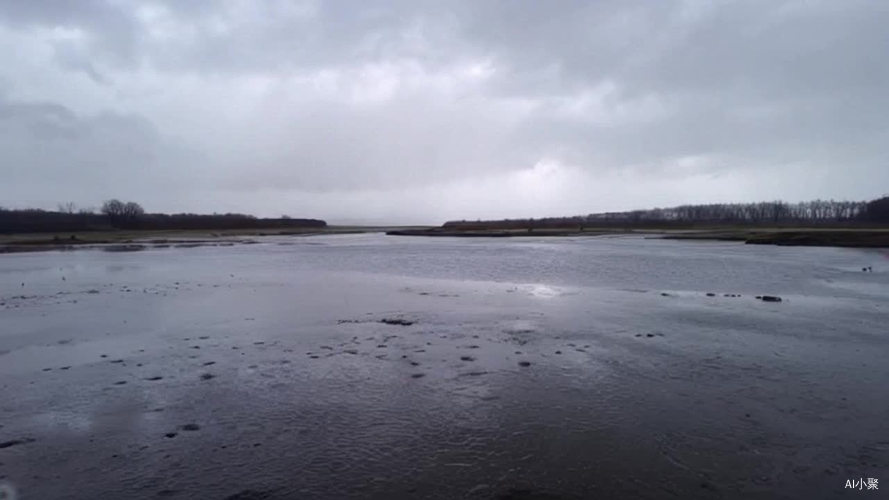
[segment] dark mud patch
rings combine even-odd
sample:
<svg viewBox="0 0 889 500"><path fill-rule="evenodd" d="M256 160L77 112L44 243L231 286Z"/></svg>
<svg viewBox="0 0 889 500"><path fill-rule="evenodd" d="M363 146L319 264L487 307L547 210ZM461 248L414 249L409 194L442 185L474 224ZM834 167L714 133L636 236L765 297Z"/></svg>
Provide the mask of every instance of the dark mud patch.
<svg viewBox="0 0 889 500"><path fill-rule="evenodd" d="M493 498L497 500L562 500L564 497L559 496L533 490L529 489L512 489L499 494Z"/></svg>
<svg viewBox="0 0 889 500"><path fill-rule="evenodd" d="M20 445L32 443L37 440L33 438L21 438L2 442L0 442L0 449L4 449Z"/></svg>
<svg viewBox="0 0 889 500"><path fill-rule="evenodd" d="M246 490L242 490L242 491L226 497L222 500L267 500L273 498L273 493L269 491Z"/></svg>

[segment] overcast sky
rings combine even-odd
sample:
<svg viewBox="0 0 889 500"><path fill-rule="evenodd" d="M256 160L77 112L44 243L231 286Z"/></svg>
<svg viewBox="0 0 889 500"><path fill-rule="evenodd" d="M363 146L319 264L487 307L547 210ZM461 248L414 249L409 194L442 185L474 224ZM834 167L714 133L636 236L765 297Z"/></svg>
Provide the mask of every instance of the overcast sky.
<svg viewBox="0 0 889 500"><path fill-rule="evenodd" d="M0 206L54 208L59 201L94 207L111 196L140 202L148 211L238 212L317 217L333 222L439 223L449 219L566 215L697 202L825 198L866 200L889 192L889 2L879 0L743 1L522 0L260 1L0 0Z"/></svg>

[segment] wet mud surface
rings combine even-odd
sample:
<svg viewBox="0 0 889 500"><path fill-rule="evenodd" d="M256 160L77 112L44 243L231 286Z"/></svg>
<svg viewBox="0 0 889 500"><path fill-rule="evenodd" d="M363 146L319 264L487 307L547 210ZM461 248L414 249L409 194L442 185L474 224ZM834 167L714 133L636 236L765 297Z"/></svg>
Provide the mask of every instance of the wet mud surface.
<svg viewBox="0 0 889 500"><path fill-rule="evenodd" d="M286 499L359 498L567 499L576 498L837 498L847 478L880 477L889 469L889 260L877 251L785 248L633 239L532 241L425 241L361 235L303 238L300 244L145 250L137 253L57 252L0 256L0 480L14 485L22 498L61 499L128 498ZM781 302L765 302L756 296L781 297Z"/></svg>

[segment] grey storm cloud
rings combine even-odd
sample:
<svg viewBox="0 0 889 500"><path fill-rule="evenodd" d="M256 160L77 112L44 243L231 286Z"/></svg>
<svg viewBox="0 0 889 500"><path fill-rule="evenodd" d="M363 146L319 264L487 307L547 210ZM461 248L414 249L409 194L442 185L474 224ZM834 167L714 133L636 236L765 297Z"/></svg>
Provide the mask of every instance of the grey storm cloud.
<svg viewBox="0 0 889 500"><path fill-rule="evenodd" d="M468 1L162 1L137 3L109 0L0 2L0 43L17 48L0 56L0 143L4 148L0 204L45 205L73 198L82 203L127 195L157 210L239 210L266 214L297 210L332 219L379 218L432 222L453 217L556 215L688 202L820 197L869 198L889 191L889 174L884 164L889 142L889 67L884 63L889 43L889 3L866 1Z"/></svg>

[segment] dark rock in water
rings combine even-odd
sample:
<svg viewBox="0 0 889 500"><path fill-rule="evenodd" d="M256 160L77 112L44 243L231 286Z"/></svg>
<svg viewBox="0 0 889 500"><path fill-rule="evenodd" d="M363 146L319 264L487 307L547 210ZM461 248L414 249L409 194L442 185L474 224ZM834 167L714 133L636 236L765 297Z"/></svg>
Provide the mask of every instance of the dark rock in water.
<svg viewBox="0 0 889 500"><path fill-rule="evenodd" d="M705 296L711 297L715 297L716 295L715 293L709 292L705 294L707 295Z"/></svg>
<svg viewBox="0 0 889 500"><path fill-rule="evenodd" d="M384 318L379 321L382 323L390 325L409 326L415 323L412 321L400 318Z"/></svg>
<svg viewBox="0 0 889 500"><path fill-rule="evenodd" d="M646 337L651 338L653 338L655 335L651 333L647 333L646 336Z"/></svg>
<svg viewBox="0 0 889 500"><path fill-rule="evenodd" d="M193 423L189 423L182 426L181 429L185 431L196 431L200 430L200 426L197 424Z"/></svg>
<svg viewBox="0 0 889 500"><path fill-rule="evenodd" d="M759 297L756 297L765 302L782 302L782 298L777 296L773 296L766 295Z"/></svg>
<svg viewBox="0 0 889 500"><path fill-rule="evenodd" d="M28 444L37 441L33 438L21 438L23 439L18 439L2 442L0 442L0 449L10 448L10 447L24 444Z"/></svg>

